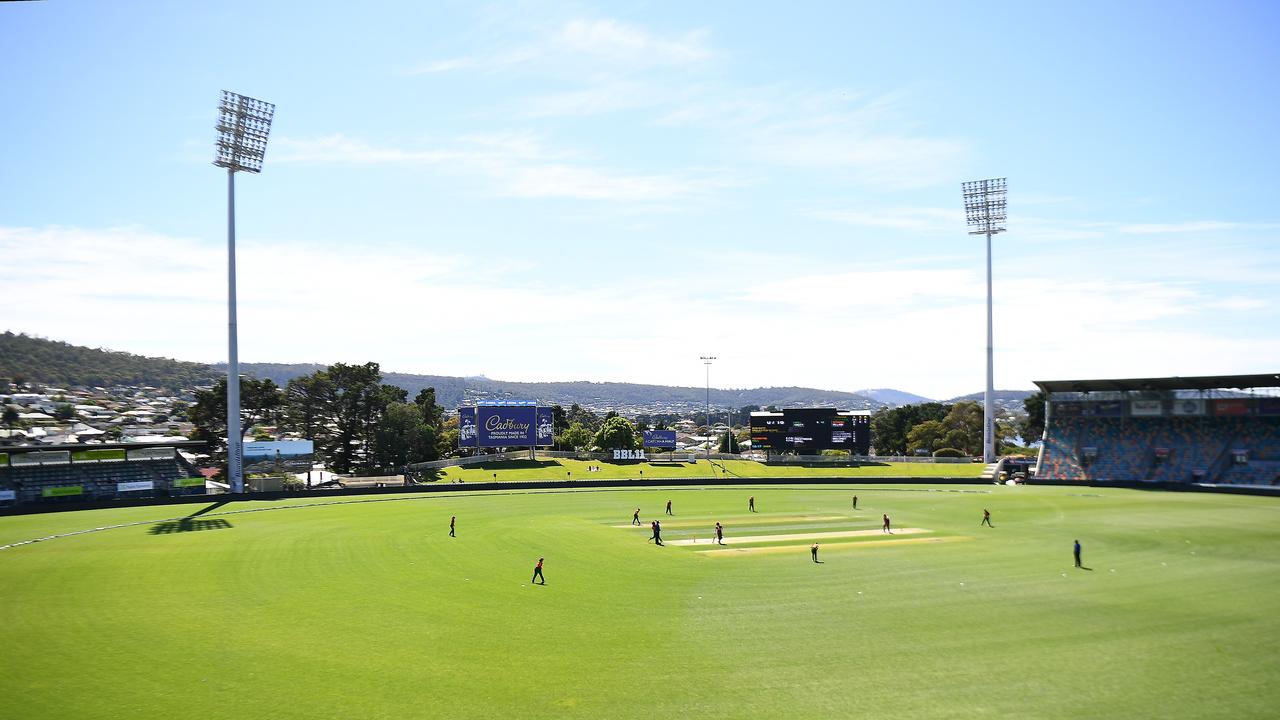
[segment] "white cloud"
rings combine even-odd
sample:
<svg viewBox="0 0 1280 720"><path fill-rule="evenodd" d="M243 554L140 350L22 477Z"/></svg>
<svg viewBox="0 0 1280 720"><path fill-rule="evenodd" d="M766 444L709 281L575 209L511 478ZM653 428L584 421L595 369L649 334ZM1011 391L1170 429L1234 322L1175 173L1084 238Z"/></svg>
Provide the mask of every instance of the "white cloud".
<svg viewBox="0 0 1280 720"><path fill-rule="evenodd" d="M379 362L388 370L524 380L577 379L696 385L703 379L698 354L718 355L711 382L718 387L798 385L838 389L894 387L938 398L979 390L984 378L985 298L983 273L977 268L896 268L829 261L823 270L795 262L794 256L730 255L711 271L674 264L661 274L613 268L567 277L535 257L510 256L502 267L487 259L442 255L414 246L366 244L329 246L242 236L239 255L241 357L246 361ZM1260 296L1215 296L1213 285L1106 279L1068 282L1048 273L1003 279L996 287L996 377L999 387L1029 387L1032 379L1255 372L1280 364L1280 340L1267 330L1275 308ZM44 228L0 228L0 250L18 271L7 276L6 305L9 328L82 344L190 360L217 361L225 356L225 254L221 241L174 237L138 228ZM1253 332L1220 325L1220 314L1248 311ZM743 282L763 267L769 268L764 282Z"/></svg>
<svg viewBox="0 0 1280 720"><path fill-rule="evenodd" d="M699 30L673 36L663 36L639 26L608 18L600 19L574 19L561 24L550 32L540 31L541 36L532 41L511 48L495 49L486 53L428 61L409 70L410 74L421 75L471 70L494 71L519 66L573 67L579 69L586 66L597 70L602 63L618 72L631 73L643 69L662 66L686 67L706 62L715 56L706 43L707 32Z"/></svg>
<svg viewBox="0 0 1280 720"><path fill-rule="evenodd" d="M441 167L450 172L460 171L480 175L488 181L493 192L503 196L534 198L567 198L629 202L646 202L697 197L741 182L722 172L692 171L681 174L649 174L620 172L589 165L577 154L548 147L530 132L463 136L440 148L410 149L376 146L338 134L309 139L285 137L278 141L281 149L273 161L284 163L306 163L405 164Z"/></svg>
<svg viewBox="0 0 1280 720"><path fill-rule="evenodd" d="M705 43L707 33L703 31L690 32L675 38L663 38L637 26L625 24L613 19L587 20L578 19L568 22L558 34L555 41L556 46L570 52L628 65L684 65L702 62L713 56Z"/></svg>
<svg viewBox="0 0 1280 720"><path fill-rule="evenodd" d="M1185 233L1200 233L1218 231L1254 229L1268 230L1280 227L1276 224L1265 224L1213 221L1188 221L1177 223L1152 223L1120 225L1114 229L1119 233L1139 235Z"/></svg>
<svg viewBox="0 0 1280 720"><path fill-rule="evenodd" d="M1206 308L1236 312L1248 312L1271 307L1271 303L1261 298L1233 295L1206 303Z"/></svg>
<svg viewBox="0 0 1280 720"><path fill-rule="evenodd" d="M850 225L877 228L885 228L909 231L952 232L964 227L965 218L962 210L921 207L898 207L873 210L818 210L808 211L810 216Z"/></svg>

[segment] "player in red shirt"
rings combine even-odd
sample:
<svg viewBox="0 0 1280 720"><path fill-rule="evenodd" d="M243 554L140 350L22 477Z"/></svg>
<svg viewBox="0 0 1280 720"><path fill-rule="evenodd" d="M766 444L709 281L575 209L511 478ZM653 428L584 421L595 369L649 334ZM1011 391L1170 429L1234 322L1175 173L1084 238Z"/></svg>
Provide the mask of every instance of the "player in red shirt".
<svg viewBox="0 0 1280 720"><path fill-rule="evenodd" d="M531 584L536 580L541 579L541 584L545 585L545 578L543 575L543 566L544 558L540 557L537 562L534 569Z"/></svg>
<svg viewBox="0 0 1280 720"><path fill-rule="evenodd" d="M723 528L721 523L717 522L715 526L715 534L717 543L723 545Z"/></svg>
<svg viewBox="0 0 1280 720"><path fill-rule="evenodd" d="M981 524L985 524L989 527L993 527L990 520L990 514L988 510L984 508L983 513L983 519Z"/></svg>
<svg viewBox="0 0 1280 720"><path fill-rule="evenodd" d="M891 524L889 516L887 514L883 514L883 525L882 532L892 534L891 529Z"/></svg>
<svg viewBox="0 0 1280 720"><path fill-rule="evenodd" d="M456 537L455 530L456 516L451 516L451 519L449 529L449 537Z"/></svg>

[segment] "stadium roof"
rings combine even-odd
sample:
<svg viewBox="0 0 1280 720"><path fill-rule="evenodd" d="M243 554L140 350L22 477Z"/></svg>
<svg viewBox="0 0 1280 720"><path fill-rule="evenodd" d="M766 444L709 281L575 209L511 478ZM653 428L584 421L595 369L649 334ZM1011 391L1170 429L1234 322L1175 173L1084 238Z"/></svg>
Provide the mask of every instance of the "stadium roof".
<svg viewBox="0 0 1280 720"><path fill-rule="evenodd" d="M1200 390L1270 388L1280 387L1280 373L1249 375L1223 375L1188 377L1076 380L1035 381L1036 386L1047 392L1144 391Z"/></svg>

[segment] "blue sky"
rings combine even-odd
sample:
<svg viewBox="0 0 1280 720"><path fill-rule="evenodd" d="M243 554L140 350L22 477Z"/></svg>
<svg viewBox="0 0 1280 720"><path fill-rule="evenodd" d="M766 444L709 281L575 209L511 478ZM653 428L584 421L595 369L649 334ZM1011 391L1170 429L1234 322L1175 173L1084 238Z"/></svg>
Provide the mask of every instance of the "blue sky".
<svg viewBox="0 0 1280 720"><path fill-rule="evenodd" d="M278 104L263 174L237 177L241 359L280 362L378 361L387 370L528 380L603 380L701 385L700 355L715 354L714 386L799 385L848 390L889 386L939 398L980 390L984 382L984 239L966 235L959 185L969 179L1009 177L1009 232L995 238L996 385L1024 389L1035 379L1273 372L1280 368L1280 94L1276 90L1280 7L1273 3L462 3L40 3L0 4L0 143L0 249L6 258L4 327L80 344L207 362L225 359L225 173L211 165L217 100L224 88Z"/></svg>

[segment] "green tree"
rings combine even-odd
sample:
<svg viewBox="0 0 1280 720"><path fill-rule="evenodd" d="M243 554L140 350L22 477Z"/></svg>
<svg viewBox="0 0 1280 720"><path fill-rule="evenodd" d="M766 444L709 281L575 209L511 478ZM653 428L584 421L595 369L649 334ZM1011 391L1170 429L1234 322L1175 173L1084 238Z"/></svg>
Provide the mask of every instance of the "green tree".
<svg viewBox="0 0 1280 720"><path fill-rule="evenodd" d="M328 432L328 425L333 419L333 409L331 405L333 390L327 375L323 370L311 374L296 377L288 381L284 392L285 400L285 425L287 429L300 435L304 438L321 441Z"/></svg>
<svg viewBox="0 0 1280 720"><path fill-rule="evenodd" d="M3 412L3 421L8 429L12 434L13 426L18 422L20 414L17 408L11 405L5 405Z"/></svg>
<svg viewBox="0 0 1280 720"><path fill-rule="evenodd" d="M872 417L871 426L871 437L876 453L880 455L903 455L908 453L908 436L912 428L923 422L931 420L940 421L948 415L949 406L939 403L922 403L877 411Z"/></svg>
<svg viewBox="0 0 1280 720"><path fill-rule="evenodd" d="M459 426L459 421L456 414L451 414L443 422L437 441L437 456L442 457L447 455L451 456L457 453L460 433Z"/></svg>
<svg viewBox="0 0 1280 720"><path fill-rule="evenodd" d="M334 364L322 372L328 383L326 403L332 411L331 428L319 439L328 462L333 469L339 472L348 472L367 465L370 437L375 418L393 398L382 390L380 369L377 363L371 362L360 365Z"/></svg>
<svg viewBox="0 0 1280 720"><path fill-rule="evenodd" d="M74 415L74 409L72 405L67 403L60 403L55 405L54 415L55 419L64 421L71 420Z"/></svg>
<svg viewBox="0 0 1280 720"><path fill-rule="evenodd" d="M718 453L737 454L741 452L741 447L739 443L739 439L736 434L727 431L719 440L719 448Z"/></svg>
<svg viewBox="0 0 1280 720"><path fill-rule="evenodd" d="M616 415L606 420L596 434L594 440L595 446L603 450L622 449L634 449L638 447L636 431L633 424L625 418Z"/></svg>
<svg viewBox="0 0 1280 720"><path fill-rule="evenodd" d="M381 415L373 437L372 466L380 468L402 468L411 463L438 459L437 430L423 418L420 405L416 403L397 402L389 403Z"/></svg>
<svg viewBox="0 0 1280 720"><path fill-rule="evenodd" d="M195 427L191 438L205 441L215 462L225 470L226 464L226 450L227 380L225 376L219 378L212 388L195 391L195 402L188 408L187 416ZM240 377L241 429L246 431L260 423L273 423L279 416L283 400L279 388L269 379L263 380L247 377Z"/></svg>
<svg viewBox="0 0 1280 720"><path fill-rule="evenodd" d="M1027 415L1017 424L1016 431L1025 444L1029 444L1041 440L1045 429L1045 395L1043 391L1039 391L1023 400L1023 405Z"/></svg>
<svg viewBox="0 0 1280 720"><path fill-rule="evenodd" d="M599 430L602 424L601 418L591 411L581 407L578 403L573 403L567 413L567 419L570 424L577 422L582 424L584 428L593 433Z"/></svg>
<svg viewBox="0 0 1280 720"><path fill-rule="evenodd" d="M557 404L552 406L553 428L553 435L558 436L568 429L570 425L568 414L561 405Z"/></svg>
<svg viewBox="0 0 1280 720"><path fill-rule="evenodd" d="M574 422L560 435L556 439L556 443L561 446L579 450L591 447L593 440L593 434L580 422Z"/></svg>
<svg viewBox="0 0 1280 720"><path fill-rule="evenodd" d="M424 422L438 431L444 422L445 410L437 401L437 395L435 387L428 387L419 391L413 402L419 408Z"/></svg>
<svg viewBox="0 0 1280 720"><path fill-rule="evenodd" d="M931 453L935 447L941 447L941 441L945 434L942 421L938 420L927 420L913 426L908 433L905 451L911 454L915 454L919 451Z"/></svg>
<svg viewBox="0 0 1280 720"><path fill-rule="evenodd" d="M952 406L947 416L942 422L944 432L941 445L936 447L946 446L960 449L970 455L982 455L984 431L983 430L984 416L983 406L975 401L961 401Z"/></svg>

